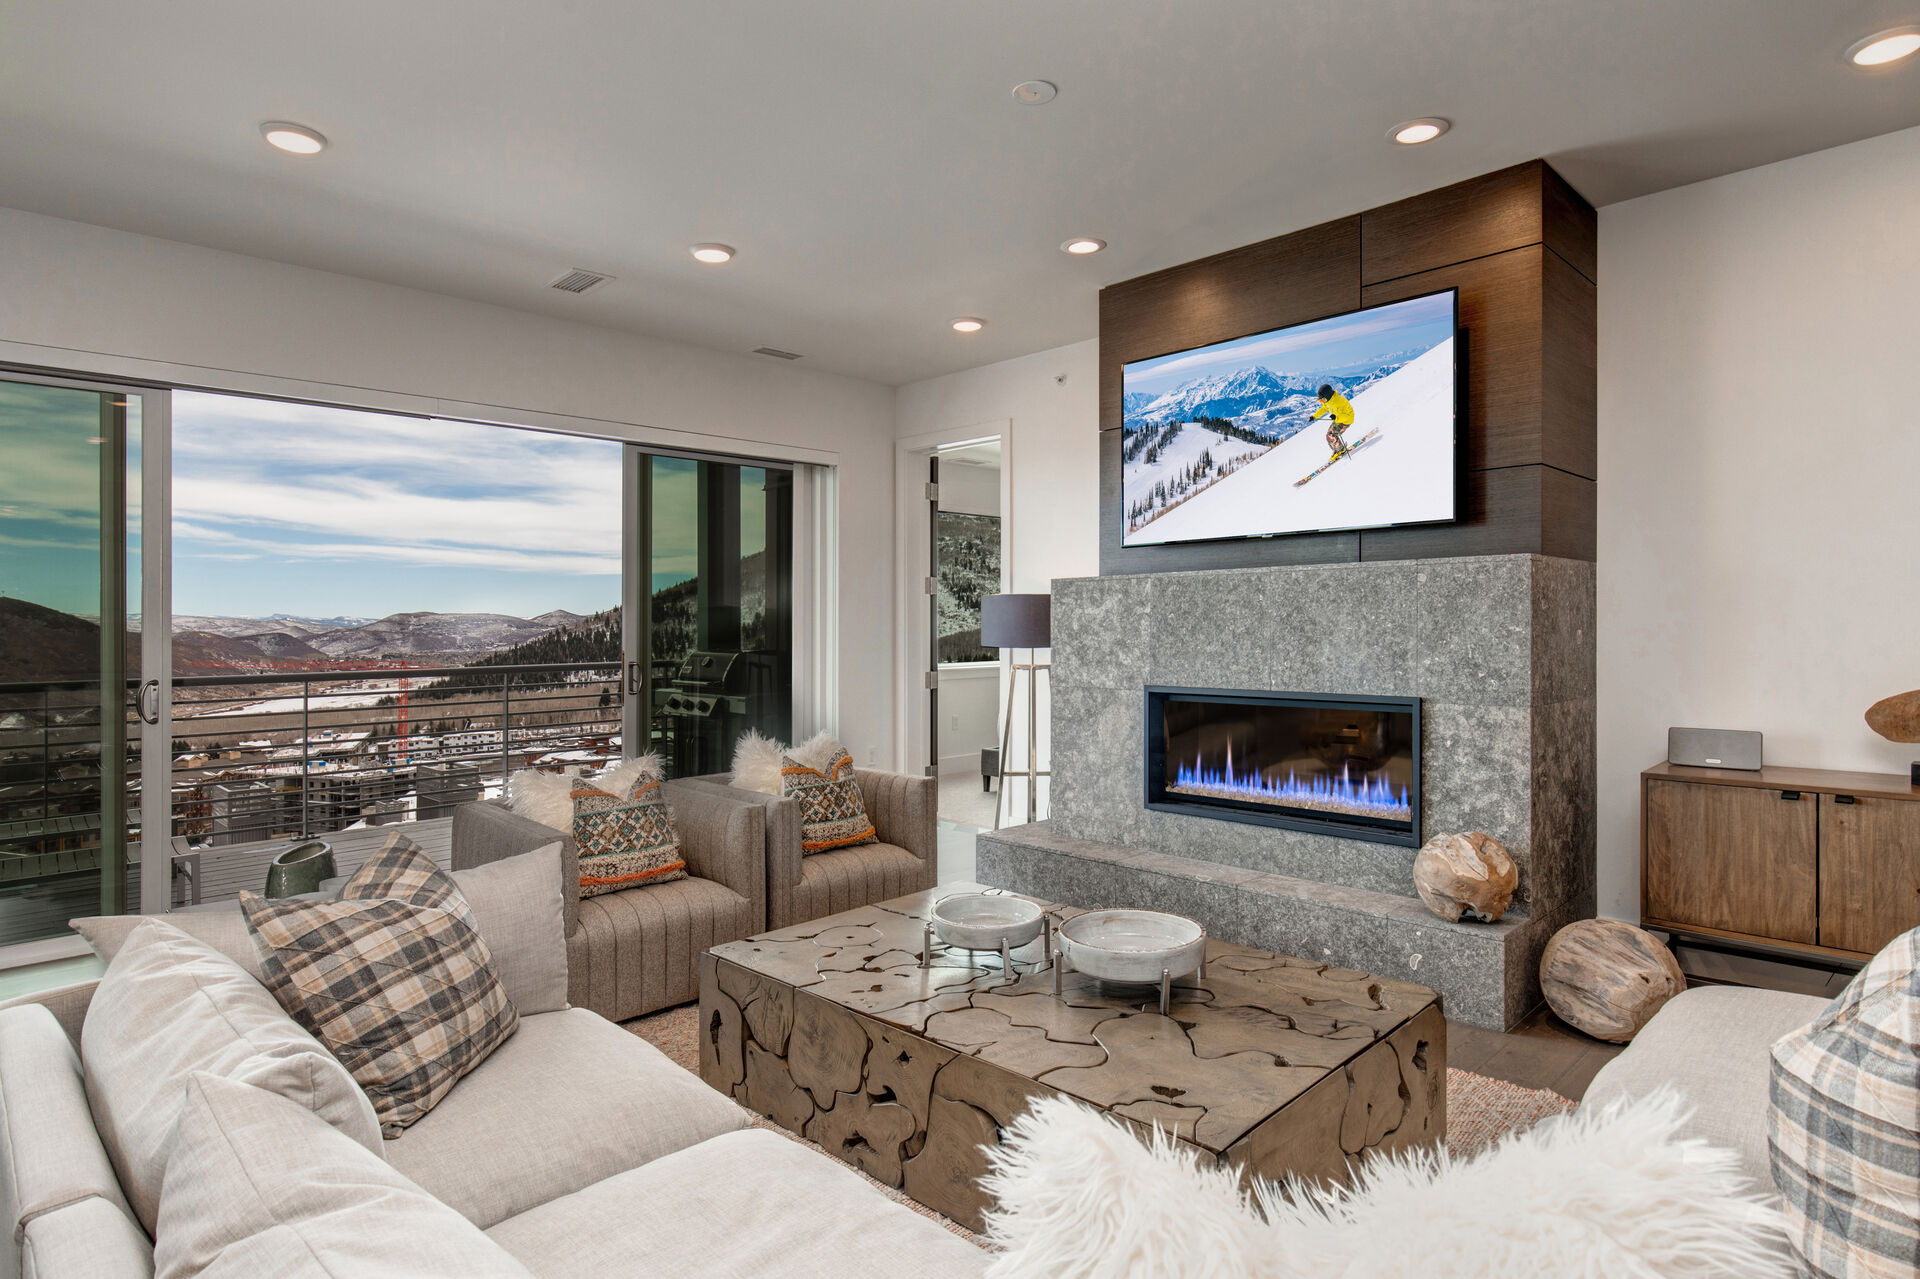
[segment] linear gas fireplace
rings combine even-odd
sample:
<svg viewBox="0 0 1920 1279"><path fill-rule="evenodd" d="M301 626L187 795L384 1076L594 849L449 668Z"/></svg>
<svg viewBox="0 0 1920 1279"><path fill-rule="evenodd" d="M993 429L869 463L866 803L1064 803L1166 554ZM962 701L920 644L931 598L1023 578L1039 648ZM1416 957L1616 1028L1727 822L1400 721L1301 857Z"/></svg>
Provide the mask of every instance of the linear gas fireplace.
<svg viewBox="0 0 1920 1279"><path fill-rule="evenodd" d="M1409 846L1420 844L1420 703L1418 698L1345 697L1152 686L1146 689L1145 752L1145 803L1151 809L1292 828Z"/></svg>

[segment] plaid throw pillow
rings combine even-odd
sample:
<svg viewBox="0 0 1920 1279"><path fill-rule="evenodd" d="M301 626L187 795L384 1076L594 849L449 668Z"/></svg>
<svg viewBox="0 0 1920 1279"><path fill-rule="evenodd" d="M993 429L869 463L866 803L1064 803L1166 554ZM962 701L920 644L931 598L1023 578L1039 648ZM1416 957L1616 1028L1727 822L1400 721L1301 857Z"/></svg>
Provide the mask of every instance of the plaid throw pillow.
<svg viewBox="0 0 1920 1279"><path fill-rule="evenodd" d="M1811 1025L1778 1041L1771 1050L1769 1149L1773 1180L1784 1198L1793 1246L1806 1273L1819 1279L1908 1276L1920 1273L1920 1106L1920 932L1919 927L1894 940L1874 958Z"/></svg>
<svg viewBox="0 0 1920 1279"><path fill-rule="evenodd" d="M580 894L583 898L687 877L686 867L658 774L641 770L623 796L586 782L578 782L572 789L574 838L579 850Z"/></svg>
<svg viewBox="0 0 1920 1279"><path fill-rule="evenodd" d="M843 747L831 755L824 772L802 765L790 756L782 756L782 796L798 801L802 817L802 845L803 855L878 841L856 781L852 758Z"/></svg>
<svg viewBox="0 0 1920 1279"><path fill-rule="evenodd" d="M453 880L406 836L395 832L376 855L349 878L336 901L271 901L242 892L241 906L261 958L264 982L283 1008L341 1061L372 1102L385 1138L398 1137L515 1031L518 1017L497 980L488 948Z"/></svg>

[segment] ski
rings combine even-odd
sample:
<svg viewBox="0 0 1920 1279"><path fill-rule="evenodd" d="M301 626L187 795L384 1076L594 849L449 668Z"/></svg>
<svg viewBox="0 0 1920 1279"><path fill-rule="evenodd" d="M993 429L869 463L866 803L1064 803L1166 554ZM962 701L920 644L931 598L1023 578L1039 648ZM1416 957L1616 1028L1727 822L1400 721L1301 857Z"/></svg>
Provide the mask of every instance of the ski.
<svg viewBox="0 0 1920 1279"><path fill-rule="evenodd" d="M1375 440L1380 434L1379 428L1374 428L1348 447L1345 452L1331 458L1306 476L1294 483L1294 487L1300 487L1319 475L1344 457L1348 457L1365 445Z"/></svg>

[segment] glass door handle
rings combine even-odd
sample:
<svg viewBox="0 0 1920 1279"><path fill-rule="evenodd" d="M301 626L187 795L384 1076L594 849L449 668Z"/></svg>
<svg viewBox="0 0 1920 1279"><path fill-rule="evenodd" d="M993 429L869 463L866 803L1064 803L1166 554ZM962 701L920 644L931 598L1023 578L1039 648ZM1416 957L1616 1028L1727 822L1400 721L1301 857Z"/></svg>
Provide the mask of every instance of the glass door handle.
<svg viewBox="0 0 1920 1279"><path fill-rule="evenodd" d="M159 680L150 678L141 685L137 699L137 710L141 720L150 725L157 725L159 718Z"/></svg>

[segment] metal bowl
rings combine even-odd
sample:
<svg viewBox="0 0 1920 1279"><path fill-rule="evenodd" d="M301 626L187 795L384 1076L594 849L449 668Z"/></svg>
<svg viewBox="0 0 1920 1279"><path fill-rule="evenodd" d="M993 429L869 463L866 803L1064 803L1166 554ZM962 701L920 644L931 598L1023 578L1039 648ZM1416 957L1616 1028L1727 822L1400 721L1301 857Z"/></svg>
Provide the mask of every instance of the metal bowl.
<svg viewBox="0 0 1920 1279"><path fill-rule="evenodd" d="M933 906L931 922L936 935L949 946L972 950L998 950L1003 942L1010 948L1022 947L1040 935L1043 925L1043 911L1039 905L1024 898L1000 894L967 893L946 898Z"/></svg>
<svg viewBox="0 0 1920 1279"><path fill-rule="evenodd" d="M1060 949L1072 969L1105 981L1160 983L1164 971L1178 979L1199 972L1205 948L1205 930L1196 920L1168 913L1130 909L1112 909L1078 915L1058 927Z"/></svg>

